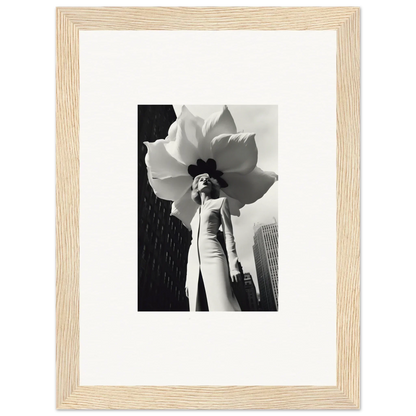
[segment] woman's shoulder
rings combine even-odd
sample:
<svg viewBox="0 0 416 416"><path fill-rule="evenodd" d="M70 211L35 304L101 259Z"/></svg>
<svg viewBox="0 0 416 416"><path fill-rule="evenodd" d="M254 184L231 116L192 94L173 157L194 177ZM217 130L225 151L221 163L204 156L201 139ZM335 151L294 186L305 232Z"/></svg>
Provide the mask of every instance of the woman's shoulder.
<svg viewBox="0 0 416 416"><path fill-rule="evenodd" d="M226 197L220 197L215 200L216 202L217 207L220 208L225 204L226 204L228 200L227 199Z"/></svg>
<svg viewBox="0 0 416 416"><path fill-rule="evenodd" d="M225 197L220 197L218 198L209 200L209 203L208 208L212 210L220 210L227 202L227 198Z"/></svg>

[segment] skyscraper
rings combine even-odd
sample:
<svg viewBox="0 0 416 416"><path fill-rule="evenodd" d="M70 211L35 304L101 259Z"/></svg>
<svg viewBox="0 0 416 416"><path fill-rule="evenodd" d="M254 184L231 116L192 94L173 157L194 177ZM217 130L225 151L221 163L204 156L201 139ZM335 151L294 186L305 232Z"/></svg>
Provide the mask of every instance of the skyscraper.
<svg viewBox="0 0 416 416"><path fill-rule="evenodd" d="M258 302L256 290L252 277L250 273L244 273L244 283L245 291L247 296L248 308L249 311L258 311Z"/></svg>
<svg viewBox="0 0 416 416"><path fill-rule="evenodd" d="M170 125L177 119L172 105L140 105L138 109L139 167L139 190L138 194L139 216L139 265L138 288L138 311L185 311L189 310L188 300L185 294L185 286L188 251L191 239L190 233L176 217L170 216L171 208L171 202L157 198L148 182L146 166L144 160L147 149L143 142L146 141L153 142L158 139L165 139Z"/></svg>
<svg viewBox="0 0 416 416"><path fill-rule="evenodd" d="M276 221L273 223L264 225L260 224L255 225L254 230L254 242L253 249L258 281L259 285L261 309L265 311L278 311L278 226Z"/></svg>

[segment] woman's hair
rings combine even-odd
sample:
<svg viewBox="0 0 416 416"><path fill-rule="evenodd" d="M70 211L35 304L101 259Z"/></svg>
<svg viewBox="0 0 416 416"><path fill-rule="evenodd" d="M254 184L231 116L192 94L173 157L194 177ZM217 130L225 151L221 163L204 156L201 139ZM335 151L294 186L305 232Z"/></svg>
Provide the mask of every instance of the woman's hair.
<svg viewBox="0 0 416 416"><path fill-rule="evenodd" d="M198 181L201 177L206 176L208 176L212 184L211 193L211 199L215 199L219 198L220 194L220 186L218 182L215 178L209 177L208 173L204 173L196 176L193 181L191 189L191 196L192 200L196 202L199 205L201 205L201 198L198 189Z"/></svg>

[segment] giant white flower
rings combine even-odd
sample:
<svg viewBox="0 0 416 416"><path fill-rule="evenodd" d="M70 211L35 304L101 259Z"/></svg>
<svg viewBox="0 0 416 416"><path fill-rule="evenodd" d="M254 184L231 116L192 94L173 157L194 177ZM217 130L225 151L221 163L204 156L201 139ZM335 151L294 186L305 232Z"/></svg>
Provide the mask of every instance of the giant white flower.
<svg viewBox="0 0 416 416"><path fill-rule="evenodd" d="M186 227L190 229L190 223L199 206L191 198L191 186L194 177L201 173L206 173L218 180L221 187L221 196L226 196L229 202L231 214L239 216L241 208L246 204L251 204L263 196L278 178L274 172L265 172L256 166L258 154L255 139L255 133L238 133L234 120L227 106L223 107L222 111L213 114L205 120L192 114L184 105L180 115L170 127L166 138L158 140L152 143L145 141L148 151L144 160L147 166L149 182L157 196L162 199L173 201L171 214L180 219Z"/></svg>

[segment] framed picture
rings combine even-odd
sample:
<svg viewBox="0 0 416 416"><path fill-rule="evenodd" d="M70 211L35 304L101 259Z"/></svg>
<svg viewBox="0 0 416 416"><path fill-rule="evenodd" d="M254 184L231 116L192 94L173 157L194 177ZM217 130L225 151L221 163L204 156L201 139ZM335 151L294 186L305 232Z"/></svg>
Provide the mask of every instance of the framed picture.
<svg viewBox="0 0 416 416"><path fill-rule="evenodd" d="M360 404L359 295L360 248L359 208L360 78L359 9L355 8L57 8L56 202L57 272L56 293L57 409L358 409Z"/></svg>

